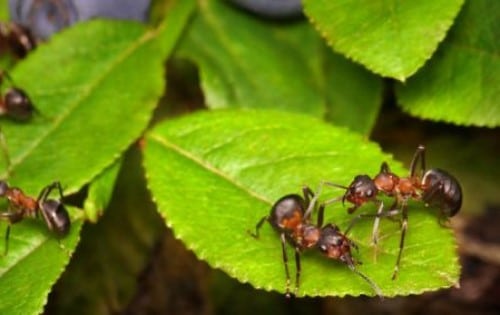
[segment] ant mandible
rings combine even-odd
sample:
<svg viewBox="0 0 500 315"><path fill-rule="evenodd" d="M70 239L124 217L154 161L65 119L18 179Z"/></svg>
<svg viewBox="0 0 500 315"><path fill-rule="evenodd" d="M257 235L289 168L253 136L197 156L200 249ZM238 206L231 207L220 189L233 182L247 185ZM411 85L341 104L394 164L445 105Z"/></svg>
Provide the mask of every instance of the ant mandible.
<svg viewBox="0 0 500 315"><path fill-rule="evenodd" d="M323 219L324 205L319 205L318 221L316 225L312 224L310 221L311 214L314 209L317 202L318 194L315 195L309 187L303 187L303 197L296 194L289 194L279 199L272 207L269 215L264 217L258 221L255 229L255 233L250 233L253 237L258 238L260 229L265 221L268 221L273 228L280 234L282 249L283 261L285 266L286 282L286 296L290 298L290 275L288 265L288 257L286 251L286 242L294 247L295 251L296 274L295 285L295 296L299 290L301 267L300 256L303 251L315 247L327 257L333 259L339 260L348 265L349 268L368 282L377 295L382 298L382 292L375 283L355 268L355 262L351 254L351 247L357 248L354 243L345 236L335 225L329 224L323 227Z"/></svg>
<svg viewBox="0 0 500 315"><path fill-rule="evenodd" d="M26 27L20 24L13 22L0 22L0 46L6 47L6 50L10 50L13 55L19 58L23 58L31 51L35 49L36 45L36 41L33 35L30 30Z"/></svg>
<svg viewBox="0 0 500 315"><path fill-rule="evenodd" d="M30 119L33 115L36 110L28 95L21 89L15 86L11 86L1 95L0 100L0 116L7 116L10 118L20 121L26 121ZM0 88L4 82L4 78L8 80L12 85L12 80L7 72L0 70Z"/></svg>
<svg viewBox="0 0 500 315"><path fill-rule="evenodd" d="M6 181L0 180L0 197L4 197L8 199L9 203L8 211L0 213L0 219L7 220L9 224L6 231L5 238L5 256L8 251L8 243L10 232L10 226L22 220L27 217L37 217L41 214L49 230L60 236L66 235L69 231L71 223L68 212L61 201L63 197L62 189L59 182L55 182L43 188L36 200L32 197L28 196L20 189L16 187L9 187ZM57 189L61 200L49 199L49 194L55 189Z"/></svg>
<svg viewBox="0 0 500 315"><path fill-rule="evenodd" d="M380 218L393 216L402 213L401 235L398 254L392 278L393 280L397 277L408 223L408 211L407 204L409 199L424 201L426 206L437 207L440 212L439 223L445 218L449 218L458 213L462 204L462 189L457 179L447 172L437 168L426 170L425 155L425 147L419 144L411 162L409 176L401 178L391 172L387 163L383 161L379 173L372 179L367 175L357 175L351 184L347 187L333 183L325 182L326 185L347 189L342 198L342 203L346 200L354 205L347 212L352 213L364 203L371 202L378 204L378 209L376 215L362 214L352 220L346 232L350 230L356 221L363 217L375 217L372 238L374 244L376 244ZM380 192L396 199L388 211L383 212L383 202L376 197ZM420 160L421 174L417 174L417 165ZM324 203L328 204L340 199L336 198Z"/></svg>

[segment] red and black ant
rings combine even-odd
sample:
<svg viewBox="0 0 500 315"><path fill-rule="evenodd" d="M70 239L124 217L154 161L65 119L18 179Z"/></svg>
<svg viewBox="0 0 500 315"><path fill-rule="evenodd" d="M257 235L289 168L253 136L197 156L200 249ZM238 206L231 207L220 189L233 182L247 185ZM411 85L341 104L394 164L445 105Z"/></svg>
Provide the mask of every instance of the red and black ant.
<svg viewBox="0 0 500 315"><path fill-rule="evenodd" d="M6 50L10 51L13 55L19 58L23 58L30 52L35 49L37 44L35 38L31 32L28 28L20 24L13 22L0 22L0 44L1 50Z"/></svg>
<svg viewBox="0 0 500 315"><path fill-rule="evenodd" d="M6 116L13 119L20 121L26 121L30 119L33 115L36 110L28 95L21 89L15 86L11 86L1 95L0 100L0 116ZM0 88L3 84L5 78L12 84L12 80L7 72L0 70Z"/></svg>
<svg viewBox="0 0 500 315"><path fill-rule="evenodd" d="M304 197L296 194L289 194L279 199L272 207L269 215L264 217L257 222L255 233L250 233L253 237L258 238L260 229L265 221L268 221L273 228L280 234L282 249L283 261L285 266L286 282L286 296L290 298L290 275L288 265L288 257L286 251L286 242L294 247L295 251L296 274L295 285L295 295L297 294L300 283L300 277L301 269L300 256L303 251L312 248L316 248L328 258L339 260L344 263L353 271L367 281L378 296L382 298L382 293L378 286L370 279L354 267L356 263L351 254L351 247L357 249L356 245L343 234L340 231L334 224L328 224L322 227L323 221L323 217L324 205L320 205L317 224L315 225L310 222L311 214L315 207L318 195L315 195L309 187L303 187L303 193Z"/></svg>
<svg viewBox="0 0 500 315"><path fill-rule="evenodd" d="M363 217L375 217L372 238L376 245L379 221L383 217L391 217L397 214L402 213L401 236L398 255L392 279L397 278L408 222L408 211L407 204L409 199L425 201L426 206L438 207L440 214L439 221L442 225L442 219L453 217L460 210L462 203L462 189L457 179L447 172L440 169L432 169L426 170L425 163L425 147L421 145L417 148L410 165L409 177L399 177L391 172L387 163L383 162L379 173L372 179L367 175L358 175L348 187L332 183L324 182L328 185L345 189L347 190L341 199L344 204L346 200L354 205L347 212L352 213L362 205L368 202L374 202L379 206L376 215L362 214L353 220L346 231L350 229L357 220ZM376 198L381 193L396 199L388 211L383 211L383 202ZM421 175L416 173L418 161L420 160ZM324 203L329 204L340 199L336 198Z"/></svg>
<svg viewBox="0 0 500 315"><path fill-rule="evenodd" d="M27 217L37 217L41 214L49 230L60 236L66 235L69 231L71 223L68 212L61 201L63 197L62 189L59 182L55 182L43 188L36 200L32 197L28 196L20 189L16 187L9 187L6 181L0 180L0 197L4 197L8 199L9 203L7 212L0 212L0 218L9 222L5 236L5 256L8 251L8 243L10 232L10 225L18 222ZM49 196L53 189L58 189L60 200L49 199Z"/></svg>

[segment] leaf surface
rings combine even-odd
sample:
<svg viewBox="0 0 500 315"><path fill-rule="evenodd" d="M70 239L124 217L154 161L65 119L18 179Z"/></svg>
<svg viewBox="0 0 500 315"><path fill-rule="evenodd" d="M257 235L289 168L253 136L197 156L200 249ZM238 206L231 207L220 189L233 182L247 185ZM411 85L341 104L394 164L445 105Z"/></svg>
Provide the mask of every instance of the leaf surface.
<svg viewBox="0 0 500 315"><path fill-rule="evenodd" d="M273 202L288 193L299 193L304 183L315 189L322 179L348 185L356 174L376 174L382 161L388 161L396 173L407 174L399 164L394 162L375 145L344 129L336 128L306 116L269 111L218 111L195 114L160 124L148 134L144 161L149 187L161 213L179 238L202 259L243 282L250 282L254 287L284 292L285 280L279 238L267 223L262 227L260 240L253 239L246 231L253 230L257 221L268 214ZM350 236L360 247L360 252L354 256L364 262L358 269L379 284L386 296L404 295L451 286L458 282L459 269L452 232L440 227L435 214L417 203L410 206L410 225L399 278L393 282L391 278L399 243L399 224L388 220L382 222L380 245L377 252L369 245L372 225L369 221L362 222L354 228ZM373 295L370 286L341 263L327 260L314 251L303 254L302 262L302 280L299 295L321 296L330 295ZM343 230L351 219L339 203L327 209L326 221L337 223ZM342 195L343 191L323 188L322 199ZM375 207L367 205L362 211L372 212ZM293 257L291 249L288 257Z"/></svg>
<svg viewBox="0 0 500 315"><path fill-rule="evenodd" d="M432 55L450 27L464 0L448 1L444 0L406 1L397 0L387 1L379 1L361 0L357 1L335 0L304 0L304 7L305 13L332 47L336 51L362 64L375 73L403 81L417 71Z"/></svg>
<svg viewBox="0 0 500 315"><path fill-rule="evenodd" d="M500 40L500 3L496 1L467 1L448 37L432 60L404 85L400 84L397 90L398 99L403 109L413 115L428 119L443 121L461 125L493 127L500 125L500 108L497 103L500 96L500 49L498 44Z"/></svg>
<svg viewBox="0 0 500 315"><path fill-rule="evenodd" d="M182 0L172 6L164 22L157 29L148 29L143 25L133 22L97 20L79 24L51 38L49 43L41 45L11 72L15 84L27 92L39 112L31 121L24 123L8 120L2 116L1 125L8 149L11 164L2 164L0 178L8 181L10 185L20 187L27 195L35 197L44 186L56 180L60 181L66 194L78 191L83 185L90 182L107 167L117 160L124 150L137 139L146 127L165 86L163 63L172 48L194 5L193 1ZM62 254L56 242L40 221L26 220L15 224L12 230L8 256L0 258L0 264L3 274L0 278L0 314L40 314L51 288L63 270L69 258L67 252L72 252L76 246L82 219L80 214L74 223L69 236L62 241L67 250ZM1 221L2 228L7 225Z"/></svg>
<svg viewBox="0 0 500 315"><path fill-rule="evenodd" d="M273 23L262 20L235 9L221 1L201 1L199 10L179 44L175 57L192 60L199 68L201 84L207 106L213 108L241 107L275 109L305 113L318 117L325 117L334 124L343 125L365 134L370 131L379 109L381 94L381 83L380 79L327 48L310 24L303 21L292 23Z"/></svg>

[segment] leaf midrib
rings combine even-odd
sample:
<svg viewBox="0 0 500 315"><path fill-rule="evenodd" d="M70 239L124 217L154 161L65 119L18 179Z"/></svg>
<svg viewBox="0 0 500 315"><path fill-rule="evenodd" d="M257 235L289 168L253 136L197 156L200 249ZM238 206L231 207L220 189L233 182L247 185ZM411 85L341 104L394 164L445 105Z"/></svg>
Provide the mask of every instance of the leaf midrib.
<svg viewBox="0 0 500 315"><path fill-rule="evenodd" d="M109 77L109 74L114 70L139 48L148 41L155 37L159 31L150 30L142 33L138 40L134 40L129 47L120 54L114 60L102 74L96 77L96 79L87 84L73 104L69 104L68 109L60 115L55 120L53 124L49 125L49 128L38 137L32 141L30 146L21 154L11 160L11 164L7 171L7 175L14 172L12 171L34 152L36 148L61 126L68 116L72 114L78 106L82 104L89 97L99 84ZM4 177L5 173L1 175Z"/></svg>

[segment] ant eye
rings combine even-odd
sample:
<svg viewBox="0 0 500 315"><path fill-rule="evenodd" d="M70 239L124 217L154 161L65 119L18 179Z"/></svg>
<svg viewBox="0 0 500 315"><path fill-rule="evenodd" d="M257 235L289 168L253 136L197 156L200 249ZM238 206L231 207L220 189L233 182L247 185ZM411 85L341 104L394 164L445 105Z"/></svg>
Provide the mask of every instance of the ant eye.
<svg viewBox="0 0 500 315"><path fill-rule="evenodd" d="M373 190L370 189L366 191L366 196L368 197L372 197L373 195Z"/></svg>
<svg viewBox="0 0 500 315"><path fill-rule="evenodd" d="M320 244L319 249L321 252L326 252L327 250L327 246L325 245L321 245Z"/></svg>

